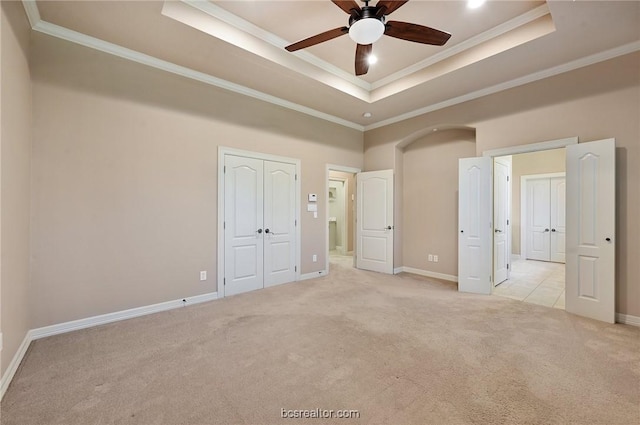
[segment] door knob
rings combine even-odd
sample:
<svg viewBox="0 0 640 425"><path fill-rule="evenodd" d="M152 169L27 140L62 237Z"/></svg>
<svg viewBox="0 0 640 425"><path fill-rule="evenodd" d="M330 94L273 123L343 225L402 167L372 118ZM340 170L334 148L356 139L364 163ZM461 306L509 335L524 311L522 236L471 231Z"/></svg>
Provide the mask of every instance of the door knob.
<svg viewBox="0 0 640 425"><path fill-rule="evenodd" d="M549 232L549 229L547 228L543 231L545 232Z"/></svg>
<svg viewBox="0 0 640 425"><path fill-rule="evenodd" d="M495 233L502 233L502 230L498 229L495 229Z"/></svg>
<svg viewBox="0 0 640 425"><path fill-rule="evenodd" d="M391 230L392 228L392 226L388 226L387 225L386 230Z"/></svg>
<svg viewBox="0 0 640 425"><path fill-rule="evenodd" d="M552 232L556 232L556 229L552 228L551 230Z"/></svg>
<svg viewBox="0 0 640 425"><path fill-rule="evenodd" d="M607 237L605 240L608 242L611 242L611 238Z"/></svg>
<svg viewBox="0 0 640 425"><path fill-rule="evenodd" d="M464 230L461 230L460 233L464 233Z"/></svg>
<svg viewBox="0 0 640 425"><path fill-rule="evenodd" d="M258 229L257 232L259 234L261 234L263 230L262 229Z"/></svg>
<svg viewBox="0 0 640 425"><path fill-rule="evenodd" d="M270 233L270 231L267 227L265 230L265 233Z"/></svg>

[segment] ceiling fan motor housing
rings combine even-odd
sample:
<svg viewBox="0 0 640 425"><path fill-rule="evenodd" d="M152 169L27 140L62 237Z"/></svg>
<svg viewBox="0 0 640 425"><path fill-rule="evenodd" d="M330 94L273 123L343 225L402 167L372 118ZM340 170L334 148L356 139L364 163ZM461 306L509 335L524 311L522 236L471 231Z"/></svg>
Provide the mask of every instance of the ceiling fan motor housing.
<svg viewBox="0 0 640 425"><path fill-rule="evenodd" d="M355 9L353 9L349 19L349 28L356 22L360 20L369 18L378 20L384 24L385 23L385 19L384 15L377 18L378 7L370 6L363 6L359 14Z"/></svg>

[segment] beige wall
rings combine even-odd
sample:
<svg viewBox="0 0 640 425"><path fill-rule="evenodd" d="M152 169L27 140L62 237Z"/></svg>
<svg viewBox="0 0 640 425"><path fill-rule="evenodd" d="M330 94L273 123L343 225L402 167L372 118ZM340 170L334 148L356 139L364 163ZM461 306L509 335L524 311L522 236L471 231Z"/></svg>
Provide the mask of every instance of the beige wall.
<svg viewBox="0 0 640 425"><path fill-rule="evenodd" d="M616 138L617 152L617 207L616 310L621 313L640 316L640 265L636 260L640 255L640 227L635 217L640 216L640 192L638 188L640 161L640 53L634 53L587 67L420 116L365 133L365 167L387 167L398 144L414 138L426 129L436 126L468 126L476 128L476 155L486 150L577 136L583 142L612 137ZM424 245L408 247L404 248L424 252ZM457 210L450 210L450 214L457 215Z"/></svg>
<svg viewBox="0 0 640 425"><path fill-rule="evenodd" d="M0 235L0 297L1 327L4 343L1 361L1 374L4 374L30 327L29 318L29 254L30 176L32 121L31 85L28 60L28 50L30 31L24 10L20 2L3 2L1 4L1 45L0 88L1 92L0 119L2 124L0 135L0 200L1 206Z"/></svg>
<svg viewBox="0 0 640 425"><path fill-rule="evenodd" d="M512 245L511 250L513 254L521 254L521 177L527 175L543 174L552 173L565 172L566 162L565 148L553 150L514 155L512 157L512 186L511 217Z"/></svg>
<svg viewBox="0 0 640 425"><path fill-rule="evenodd" d="M450 275L457 276L457 230L458 224L457 215L451 211L457 211L458 199L458 159L464 157L474 157L476 149L474 132L466 130L450 130L437 132L418 139L404 149L404 168L403 172L404 188L402 199L403 221L406 231L403 237L403 252L404 266ZM428 262L428 254L438 255L439 262Z"/></svg>
<svg viewBox="0 0 640 425"><path fill-rule="evenodd" d="M216 291L217 221L217 151L222 146L301 159L301 181L303 202L309 193L318 193L319 218L314 219L311 212L301 211L302 274L324 270L326 251L326 163L362 168L362 133L320 120L45 36L34 34L32 71L34 84L33 205L33 313L32 328L159 302ZM209 281L199 282L199 270L209 270ZM312 263L312 254L318 255L318 262Z"/></svg>

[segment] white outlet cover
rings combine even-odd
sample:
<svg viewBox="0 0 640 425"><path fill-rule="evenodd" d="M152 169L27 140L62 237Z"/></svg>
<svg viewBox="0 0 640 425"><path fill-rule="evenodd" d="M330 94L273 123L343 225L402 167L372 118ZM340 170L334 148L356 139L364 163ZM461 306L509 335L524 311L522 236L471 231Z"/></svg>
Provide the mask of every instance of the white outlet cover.
<svg viewBox="0 0 640 425"><path fill-rule="evenodd" d="M207 272L205 271L201 271L200 274L200 281L205 281L207 278Z"/></svg>

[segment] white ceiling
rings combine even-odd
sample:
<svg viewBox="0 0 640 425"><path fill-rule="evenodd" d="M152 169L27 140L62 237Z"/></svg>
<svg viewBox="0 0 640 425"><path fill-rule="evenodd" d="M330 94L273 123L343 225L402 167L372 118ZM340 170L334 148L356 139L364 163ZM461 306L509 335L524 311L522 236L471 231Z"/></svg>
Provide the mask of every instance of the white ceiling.
<svg viewBox="0 0 640 425"><path fill-rule="evenodd" d="M271 1L267 0L219 1L66 1L23 1L33 26L36 30L239 92L358 129L371 129L406 118L640 49L640 1L490 1L479 9L467 9L465 1L437 1L411 0L387 19L416 23L450 32L453 36L444 47L428 46L383 36L373 47L380 61L361 79L353 75L355 44L347 35L292 54L284 50L284 46L324 31L347 25L348 15L328 0ZM372 112L372 118L363 117L364 112Z"/></svg>

